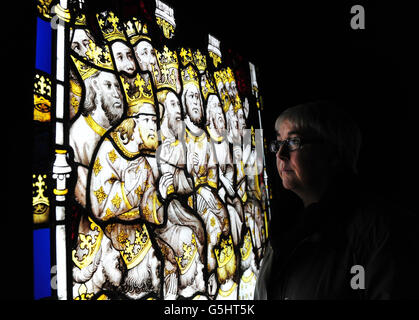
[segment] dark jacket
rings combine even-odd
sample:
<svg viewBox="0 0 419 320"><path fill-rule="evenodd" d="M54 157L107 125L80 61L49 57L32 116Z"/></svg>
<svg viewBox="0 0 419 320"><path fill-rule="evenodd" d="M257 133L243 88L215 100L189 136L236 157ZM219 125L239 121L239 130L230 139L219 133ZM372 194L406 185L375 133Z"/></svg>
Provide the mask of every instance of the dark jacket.
<svg viewBox="0 0 419 320"><path fill-rule="evenodd" d="M356 178L350 175L341 175L320 201L305 208L298 222L291 230L280 235L274 234L274 241L270 241L258 277L255 293L255 300L276 299L388 299L419 298L419 226L417 216L403 212L395 206L382 200L372 199L362 189ZM365 272L363 278L361 269L351 270L352 266L361 266Z"/></svg>

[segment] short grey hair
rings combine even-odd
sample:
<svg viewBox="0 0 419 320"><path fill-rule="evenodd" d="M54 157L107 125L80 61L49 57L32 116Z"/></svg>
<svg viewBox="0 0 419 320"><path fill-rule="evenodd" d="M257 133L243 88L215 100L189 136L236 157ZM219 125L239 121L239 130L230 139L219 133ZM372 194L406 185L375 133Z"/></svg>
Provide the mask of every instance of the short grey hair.
<svg viewBox="0 0 419 320"><path fill-rule="evenodd" d="M294 106L287 109L280 114L275 123L275 129L278 133L282 123L286 120L290 121L294 125L298 131L313 135L333 145L336 149L340 164L355 173L357 172L357 163L361 146L362 140L361 132L358 126L348 114L334 102L328 101L315 101Z"/></svg>

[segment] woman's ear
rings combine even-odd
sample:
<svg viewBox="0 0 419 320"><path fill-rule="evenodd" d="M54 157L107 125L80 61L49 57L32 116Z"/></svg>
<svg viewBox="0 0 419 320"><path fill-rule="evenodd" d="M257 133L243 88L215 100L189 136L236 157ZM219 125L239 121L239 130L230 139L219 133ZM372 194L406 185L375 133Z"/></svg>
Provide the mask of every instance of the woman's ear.
<svg viewBox="0 0 419 320"><path fill-rule="evenodd" d="M329 145L327 148L329 149L326 151L328 154L327 159L329 164L331 168L336 169L342 165L342 163L341 163L338 151L335 147Z"/></svg>

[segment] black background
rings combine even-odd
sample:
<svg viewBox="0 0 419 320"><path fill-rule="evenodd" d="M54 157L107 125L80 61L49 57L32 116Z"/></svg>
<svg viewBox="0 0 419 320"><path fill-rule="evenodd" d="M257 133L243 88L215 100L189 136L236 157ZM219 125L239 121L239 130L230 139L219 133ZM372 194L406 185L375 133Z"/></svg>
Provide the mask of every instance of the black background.
<svg viewBox="0 0 419 320"><path fill-rule="evenodd" d="M415 121L413 101L414 59L414 20L409 17L412 9L402 2L392 3L388 1L307 1L296 0L279 2L265 1L249 2L229 1L213 1L206 6L198 6L192 1L182 1L175 11L176 21L185 22L187 36L200 38L208 32L220 39L222 50L231 47L241 53L259 68L258 83L265 103L263 116L264 134L268 141L274 137L274 122L282 110L297 104L318 99L334 99L340 102L357 122L363 134L363 142L358 167L361 178L371 191L389 200L397 201L407 208L415 209L414 172L417 166L413 160L415 146ZM354 4L361 4L365 10L365 30L353 30L349 24L353 15L350 11ZM274 188L279 187L273 155L268 161L269 176ZM204 24L203 29L192 26Z"/></svg>
<svg viewBox="0 0 419 320"><path fill-rule="evenodd" d="M416 136L417 81L414 66L419 56L414 49L417 38L417 25L412 7L403 2L379 1L220 1L168 1L175 8L176 34L182 34L182 39L190 39L191 43L206 42L209 32L221 41L222 50L232 48L257 66L259 87L264 100L264 135L268 140L274 137L273 123L281 111L296 104L321 98L332 98L342 102L359 124L363 134L363 142L359 163L359 173L365 184L388 201L397 201L406 208L416 211L416 166L418 162L415 151L417 147ZM10 255L3 264L9 272L12 265L14 275L7 284L9 298L32 298L31 239L31 174L29 150L30 140L28 136L17 140L17 128L5 130L10 152L7 158L12 169L8 170L8 190L6 194L6 231L3 249L12 250L11 240L26 252L20 257L15 253L19 263L12 262ZM15 72L16 64L10 65L7 74L15 75L12 83L22 89L18 101L10 95L5 105L14 107L12 114L17 110L26 110L28 114L22 112L23 125L22 132L30 132L32 109L32 83L34 60L35 30L34 8L29 6L26 10L21 10L20 18L9 23L18 28L17 35L10 34L12 43L20 43L26 58L20 59L19 72ZM357 3L365 7L365 30L353 30L350 26L351 15L350 8ZM274 192L279 186L273 155L268 159L268 173ZM135 6L139 1L126 0L127 5ZM25 205L21 199L26 197L30 200Z"/></svg>
<svg viewBox="0 0 419 320"><path fill-rule="evenodd" d="M274 123L281 111L296 104L321 99L333 99L349 112L361 129L363 141L358 164L358 173L364 187L371 197L379 197L381 201L398 203L401 210L418 211L416 203L417 192L416 109L418 105L416 95L418 82L414 66L418 57L414 42L419 28L414 18L412 7L403 2L377 1L294 1L213 1L202 6L193 1L175 1L175 17L179 24L176 31L188 38L203 40L209 32L221 41L221 48L224 53L230 48L240 53L258 67L258 83L264 102L263 121L264 135L268 141L275 138ZM290 192L284 190L276 171L275 156L269 153L266 158L269 181L272 187L273 198L277 201L287 201L298 205L299 200ZM365 30L352 30L350 23L352 16L351 9L352 5L362 5L365 10ZM281 215L274 202L272 215ZM285 223L288 217L282 217Z"/></svg>

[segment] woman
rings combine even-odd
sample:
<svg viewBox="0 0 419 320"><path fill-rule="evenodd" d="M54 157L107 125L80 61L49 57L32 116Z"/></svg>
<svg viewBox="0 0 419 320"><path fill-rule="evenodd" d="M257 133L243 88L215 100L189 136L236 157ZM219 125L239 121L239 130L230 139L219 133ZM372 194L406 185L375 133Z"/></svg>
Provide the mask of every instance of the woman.
<svg viewBox="0 0 419 320"><path fill-rule="evenodd" d="M361 133L356 125L345 113L332 103L322 101L299 105L285 110L277 119L275 125L277 140L271 143L270 148L275 153L278 172L284 188L293 192L301 199L304 209L299 215L296 223L285 232L270 230L272 237L262 264L255 291L255 299L381 299L418 297L418 255L419 232L417 217L398 212L396 207L388 203L373 200L361 186L356 175L356 168L361 142Z"/></svg>

